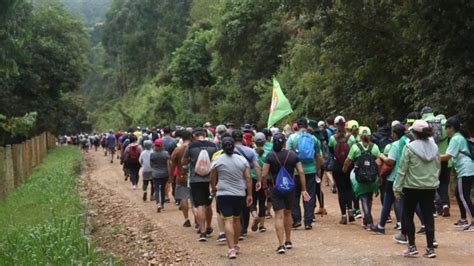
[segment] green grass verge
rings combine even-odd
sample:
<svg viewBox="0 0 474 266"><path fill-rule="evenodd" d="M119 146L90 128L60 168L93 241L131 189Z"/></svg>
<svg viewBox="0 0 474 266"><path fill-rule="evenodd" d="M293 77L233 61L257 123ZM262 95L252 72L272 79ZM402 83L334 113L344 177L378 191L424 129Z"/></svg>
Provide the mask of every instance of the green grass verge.
<svg viewBox="0 0 474 266"><path fill-rule="evenodd" d="M83 216L84 208L77 189L76 177L80 170L81 158L79 150L74 147L61 147L52 150L41 164L35 168L32 175L26 183L8 194L6 200L0 203L0 265L87 265L101 264L94 246L85 236L85 220Z"/></svg>

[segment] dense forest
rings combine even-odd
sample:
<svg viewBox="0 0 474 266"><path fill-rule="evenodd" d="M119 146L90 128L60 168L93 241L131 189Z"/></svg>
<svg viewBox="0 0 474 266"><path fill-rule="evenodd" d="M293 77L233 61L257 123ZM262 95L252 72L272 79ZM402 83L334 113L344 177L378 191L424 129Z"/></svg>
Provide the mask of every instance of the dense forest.
<svg viewBox="0 0 474 266"><path fill-rule="evenodd" d="M2 8L0 35L1 57L0 84L2 89L0 113L6 117L20 117L30 112L37 112L37 129L50 128L57 131L72 131L92 126L98 130L143 126L187 124L193 126L208 121L214 122L233 121L237 123L250 122L265 126L270 102L272 76L278 78L295 111L287 120L303 115L316 119L339 113L372 126L376 116L383 115L400 120L409 112L429 104L437 113L460 116L471 128L474 123L474 51L469 47L474 41L474 2L462 0L410 0L402 1L380 0L349 1L331 0L93 0L36 1L34 7L26 0L7 0L1 5L10 5L9 9Z"/></svg>

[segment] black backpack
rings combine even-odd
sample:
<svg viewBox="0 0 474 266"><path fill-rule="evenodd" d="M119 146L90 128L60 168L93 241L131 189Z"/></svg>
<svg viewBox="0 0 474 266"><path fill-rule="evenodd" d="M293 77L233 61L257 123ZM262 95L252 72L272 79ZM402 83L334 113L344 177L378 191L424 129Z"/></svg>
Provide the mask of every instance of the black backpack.
<svg viewBox="0 0 474 266"><path fill-rule="evenodd" d="M468 148L468 152L462 151L460 151L460 153L471 158L471 160L473 160L474 162L474 141L471 139L465 139L467 143Z"/></svg>
<svg viewBox="0 0 474 266"><path fill-rule="evenodd" d="M355 168L354 168L356 179L358 183L370 183L374 182L377 178L378 174L378 169L376 163L376 158L371 152L374 144L370 144L367 150L364 150L363 146L359 143L357 143L357 147L362 151L361 155L356 159L355 164Z"/></svg>

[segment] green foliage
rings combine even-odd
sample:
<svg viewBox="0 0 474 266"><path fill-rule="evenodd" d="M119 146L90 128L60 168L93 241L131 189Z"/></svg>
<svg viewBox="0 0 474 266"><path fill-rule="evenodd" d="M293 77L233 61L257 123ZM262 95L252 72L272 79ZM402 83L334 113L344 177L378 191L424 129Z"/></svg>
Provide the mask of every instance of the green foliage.
<svg viewBox="0 0 474 266"><path fill-rule="evenodd" d="M126 119L134 124L182 124L197 125L208 119L214 123L233 121L238 123L255 122L264 127L267 118L271 91L271 77L275 74L293 106L294 113L288 117L288 121L302 115L315 119L322 119L329 115L342 114L372 127L377 116L384 115L391 119L403 119L408 112L420 110L422 106L429 105L437 112L448 116L457 115L472 128L474 124L473 71L474 55L467 45L473 41L474 4L463 0L443 1L405 1L271 0L195 1L181 9L171 8L165 20L160 15L160 8L171 4L166 1L155 1L154 10L147 1L141 10L128 1L115 0L108 14L103 40L108 63L102 63L103 68L112 69L110 79L101 79L112 90L99 100L102 104L95 112L95 123L108 127L119 125ZM160 29L170 29L169 21L179 21L183 27L179 34L163 35ZM146 20L154 29L142 25ZM153 15L158 18L153 21L148 18ZM154 110L149 113L137 110Z"/></svg>
<svg viewBox="0 0 474 266"><path fill-rule="evenodd" d="M76 177L80 168L81 157L78 149L74 147L61 147L53 150L45 159L43 163L36 168L28 182L8 194L6 200L0 203L0 260L2 265L40 265L95 264L99 263L97 251L93 245L84 235L85 220L82 215L83 207L77 190Z"/></svg>
<svg viewBox="0 0 474 266"><path fill-rule="evenodd" d="M28 113L21 117L14 117L8 118L5 116L0 114L0 126L3 131L1 135L8 134L14 138L18 136L28 137L30 133L34 127L37 119L37 112L32 112ZM2 141L2 145L6 143L5 141Z"/></svg>

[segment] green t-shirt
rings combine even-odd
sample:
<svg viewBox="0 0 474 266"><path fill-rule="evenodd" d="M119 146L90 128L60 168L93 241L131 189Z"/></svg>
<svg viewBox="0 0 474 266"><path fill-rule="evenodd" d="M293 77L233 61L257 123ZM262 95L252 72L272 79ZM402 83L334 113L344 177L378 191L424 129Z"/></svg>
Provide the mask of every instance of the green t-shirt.
<svg viewBox="0 0 474 266"><path fill-rule="evenodd" d="M452 156L453 163L458 177L463 177L474 176L474 161L468 156L460 152L469 153L469 149L467 145L467 140L457 131L451 139L448 147L446 153Z"/></svg>
<svg viewBox="0 0 474 266"><path fill-rule="evenodd" d="M362 153L361 148L360 150L359 145L352 145L349 152L348 157L351 161L355 161ZM378 147L378 145L374 144L371 145L373 146L371 152L374 156L378 158L380 155L380 151ZM369 146L365 147L361 141L360 143L365 152L367 150Z"/></svg>
<svg viewBox="0 0 474 266"><path fill-rule="evenodd" d="M357 142L355 137L352 135L351 134L347 141L347 143L350 149L356 142ZM330 139L328 145L330 147L334 149L337 143L337 139L336 141L334 134Z"/></svg>
<svg viewBox="0 0 474 266"><path fill-rule="evenodd" d="M389 160L395 161L395 163L398 159L400 143L400 140L397 140L390 145L390 149L387 156ZM391 173L386 179L393 182L395 180L397 173L397 172L394 166Z"/></svg>
<svg viewBox="0 0 474 266"><path fill-rule="evenodd" d="M302 133L301 132L297 132L291 135L290 135L287 141L286 145L286 149L295 151L296 153L297 147L296 149L299 139L299 138ZM305 174L312 174L317 173L316 167L317 165L316 159L315 162L302 162L303 170ZM321 148L320 150L321 145L320 141L313 135L311 135L315 143L315 154L320 154L321 156Z"/></svg>
<svg viewBox="0 0 474 266"><path fill-rule="evenodd" d="M264 152L262 156L259 156L256 148L254 149L256 154L257 154L257 158L260 168L261 173L263 170L263 166L265 159L269 153L271 151L266 150L264 146L263 148ZM256 182L257 178L256 171L253 167L253 169L251 169L251 176Z"/></svg>

